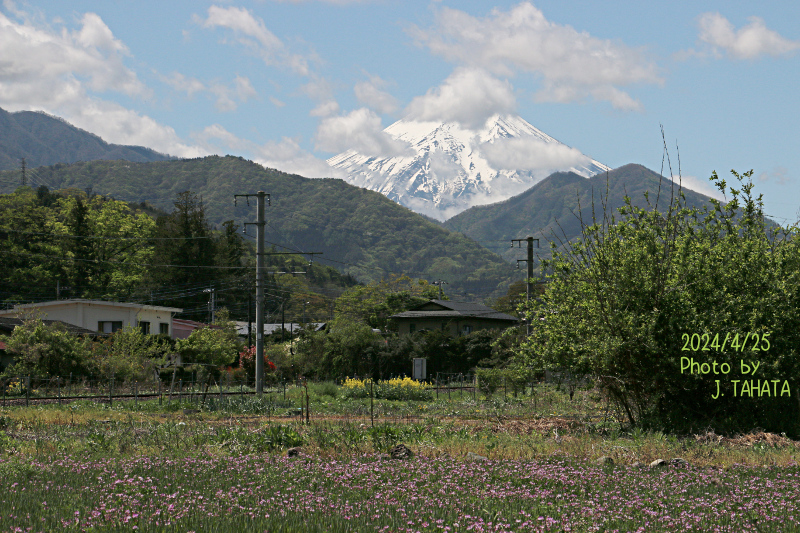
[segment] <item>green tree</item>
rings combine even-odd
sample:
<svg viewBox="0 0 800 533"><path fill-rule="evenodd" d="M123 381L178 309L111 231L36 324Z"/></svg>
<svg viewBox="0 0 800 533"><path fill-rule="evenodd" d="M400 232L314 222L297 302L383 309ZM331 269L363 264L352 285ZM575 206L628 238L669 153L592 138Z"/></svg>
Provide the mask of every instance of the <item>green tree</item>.
<svg viewBox="0 0 800 533"><path fill-rule="evenodd" d="M438 298L438 288L423 280L415 280L407 276L395 276L363 286L351 287L336 300L336 315L367 324L371 327L386 331L390 316L424 303L429 300Z"/></svg>
<svg viewBox="0 0 800 533"><path fill-rule="evenodd" d="M0 298L10 301L23 300L34 291L55 297L57 281L64 278L64 261L61 246L52 236L54 221L53 210L41 204L36 193L30 187L22 187L12 194L0 196L0 264Z"/></svg>
<svg viewBox="0 0 800 533"><path fill-rule="evenodd" d="M705 209L686 208L681 195L666 199L670 206L664 211L632 207L629 197L619 216L607 213L583 226L583 238L562 250L553 249L553 260L545 264L550 280L543 296L526 311L535 326L532 334L516 350L517 363L540 371L547 368L567 369L577 373L593 375L606 394L618 404L628 423L684 431L711 428L723 432L746 431L756 427L798 435L798 399L778 394L734 397L732 380L787 380L793 394L797 394L800 338L800 316L795 312L800 301L800 250L795 227L784 232L764 220L761 197L753 197L752 171L741 175L733 171L737 187L731 187L714 173L710 179L731 198L726 204L713 200ZM730 374L703 375L685 368L687 359L700 364L730 365ZM704 340L706 349L694 350L684 342L697 334ZM742 361L751 368L759 362L758 375L741 375ZM759 337L758 351L753 350L753 334ZM720 380L722 395L716 396L716 379ZM751 339L747 349L740 349L745 338Z"/></svg>
<svg viewBox="0 0 800 533"><path fill-rule="evenodd" d="M174 203L174 211L170 214L156 219L155 263L174 266L154 269L154 275L163 284L186 284L212 280L214 278L215 254L216 250L211 228L206 216L205 207L197 195L188 190L179 194Z"/></svg>
<svg viewBox="0 0 800 533"><path fill-rule="evenodd" d="M155 371L171 348L169 340L159 335L153 335L145 334L140 328L128 326L119 330L105 340L102 345L95 350L93 364L99 375L124 381L146 381L153 377Z"/></svg>
<svg viewBox="0 0 800 533"><path fill-rule="evenodd" d="M91 350L91 341L68 332L63 326L57 323L48 325L38 318L29 318L21 325L16 327L7 341L8 352L17 359L4 373L7 376L26 375L40 377L73 376L85 376L90 374L89 365Z"/></svg>
<svg viewBox="0 0 800 533"><path fill-rule="evenodd" d="M219 378L221 367L232 364L238 355L240 346L235 325L229 318L227 310L223 309L217 312L217 319L214 324L215 327L204 327L193 331L187 339L178 340L176 348L184 365L199 365L209 380Z"/></svg>
<svg viewBox="0 0 800 533"><path fill-rule="evenodd" d="M59 218L54 225L54 233L62 236L64 257L72 262L67 268L67 275L72 285L72 294L81 297L93 297L116 299L128 297L142 284L148 271L147 265L153 257L153 247L147 241L155 231L155 222L146 214L134 212L128 204L99 195L86 200L82 193L58 199Z"/></svg>

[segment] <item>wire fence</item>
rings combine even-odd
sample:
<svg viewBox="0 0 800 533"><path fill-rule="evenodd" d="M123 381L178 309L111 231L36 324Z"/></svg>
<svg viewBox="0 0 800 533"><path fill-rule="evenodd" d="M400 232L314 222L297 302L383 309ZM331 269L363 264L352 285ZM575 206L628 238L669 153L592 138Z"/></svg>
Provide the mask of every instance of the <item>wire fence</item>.
<svg viewBox="0 0 800 533"><path fill-rule="evenodd" d="M242 396L256 394L254 379L234 379L229 375L223 375L220 380L200 381L193 379L174 378L168 382L158 379L146 381L121 381L113 379L96 379L64 377L17 376L0 379L3 406L42 403L67 403L78 400L90 400L113 405L114 401L133 401L158 399L159 404L188 401L193 402L213 396ZM275 394L282 392L285 396L292 383L274 383L264 389L266 393Z"/></svg>
<svg viewBox="0 0 800 533"><path fill-rule="evenodd" d="M0 379L3 407L49 404L67 404L77 401L89 401L110 406L124 402L133 407L175 410L183 409L185 414L203 411L219 411L308 421L322 419L373 425L380 423L410 424L461 419L484 420L507 419L532 419L558 412L563 417L585 420L603 418L595 402L589 400L590 390L582 388L574 399L565 390L557 394L552 383L532 381L522 386L502 380L493 388L487 388L475 374L435 373L424 385L430 393L428 401L386 401L378 395L370 380L367 395L356 401L345 400L338 384L331 382L310 382L301 378L294 381L267 383L262 394L257 394L254 379L237 379L231 374L223 373L218 380L201 381L174 377L168 380L128 381L59 377L16 376ZM604 418L615 418L614 413L606 410Z"/></svg>

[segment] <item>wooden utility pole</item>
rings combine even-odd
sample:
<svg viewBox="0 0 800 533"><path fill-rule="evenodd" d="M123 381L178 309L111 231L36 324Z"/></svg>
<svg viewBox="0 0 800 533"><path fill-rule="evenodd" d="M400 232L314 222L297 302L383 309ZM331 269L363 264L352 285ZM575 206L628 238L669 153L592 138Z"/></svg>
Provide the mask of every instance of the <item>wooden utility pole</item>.
<svg viewBox="0 0 800 533"><path fill-rule="evenodd" d="M512 248L514 247L514 243L517 243L521 248L523 240L527 242L527 259L517 259L517 268L519 268L519 262L527 262L526 296L526 304L529 303L532 294L533 274L533 242L536 241L537 249L539 246L539 239L535 239L529 235L526 239L512 239ZM530 320L528 320L527 327L527 334L531 335L531 327Z"/></svg>

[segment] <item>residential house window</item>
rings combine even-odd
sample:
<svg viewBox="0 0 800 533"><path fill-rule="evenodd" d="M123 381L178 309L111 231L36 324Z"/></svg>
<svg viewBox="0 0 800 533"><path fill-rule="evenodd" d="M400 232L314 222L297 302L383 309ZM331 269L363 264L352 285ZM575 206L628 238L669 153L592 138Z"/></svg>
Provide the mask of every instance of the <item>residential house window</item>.
<svg viewBox="0 0 800 533"><path fill-rule="evenodd" d="M148 321L139 321L139 326L143 333L146 334L150 334L150 322Z"/></svg>
<svg viewBox="0 0 800 533"><path fill-rule="evenodd" d="M409 326L409 333L414 333L416 330L416 324L412 323Z"/></svg>
<svg viewBox="0 0 800 533"><path fill-rule="evenodd" d="M122 321L98 321L98 332L103 333L113 333L117 331L122 328Z"/></svg>
<svg viewBox="0 0 800 533"><path fill-rule="evenodd" d="M159 324L159 333L162 334L169 335L169 324L167 323L163 323L163 322Z"/></svg>
<svg viewBox="0 0 800 533"><path fill-rule="evenodd" d="M465 335L469 334L473 331L473 327L470 325L465 325L463 328L463 334Z"/></svg>

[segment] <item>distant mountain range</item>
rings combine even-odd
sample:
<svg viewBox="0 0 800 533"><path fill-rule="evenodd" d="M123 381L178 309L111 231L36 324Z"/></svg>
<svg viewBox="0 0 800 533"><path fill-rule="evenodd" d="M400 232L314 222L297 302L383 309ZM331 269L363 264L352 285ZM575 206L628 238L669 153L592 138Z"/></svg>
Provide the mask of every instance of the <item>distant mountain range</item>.
<svg viewBox="0 0 800 533"><path fill-rule="evenodd" d="M383 130L397 142L397 147L406 146L406 152L386 157L373 157L350 150L328 159L329 165L347 172L346 182L359 187L377 191L417 212L439 220L445 220L473 206L498 202L523 192L555 171L570 171L587 178L610 168L561 143L533 126L520 117L511 115L495 115L486 122L483 128L476 130L468 129L457 123L424 122L407 119L400 120Z"/></svg>
<svg viewBox="0 0 800 533"><path fill-rule="evenodd" d="M337 179L310 179L266 168L238 157L208 157L189 160L175 160L146 148L112 145L57 118L40 113L0 111L0 163L11 170L0 171L0 192L11 192L20 184L19 158L24 157L35 178L34 186L45 185L52 189L73 187L133 202L145 202L169 212L178 193L189 190L201 196L212 223L234 220L240 224L254 220L256 208L240 201L238 207L233 206L233 195L264 190L271 194L271 205L267 210L267 241L283 249L324 252L319 260L366 282L401 273L430 280L443 279L455 299L479 299L504 292L511 281L521 277L509 263L525 256L519 249L510 249L510 241L529 236L540 239L543 257L549 256L547 241L561 242L578 238L582 221L591 221L593 207L599 213L604 199L607 208L616 212L628 195L636 205L645 206L644 192L663 209L678 186L640 165L631 164L612 170L549 137L518 117L495 117L481 133L465 130L456 125L399 121L386 130L414 148L414 154L381 160L349 152L331 159L331 164L361 171L350 176L356 187ZM540 176L540 170L493 170L486 157L495 161L509 145L503 143L523 143L551 162L573 163L569 171ZM684 189L688 205L703 205L709 200L707 196ZM445 222L437 222L389 200L387 196L440 220L449 212L460 211ZM468 206L499 197L505 200L485 205Z"/></svg>
<svg viewBox="0 0 800 533"><path fill-rule="evenodd" d="M27 167L32 168L60 163L73 163L79 161L104 160L125 160L135 162L147 162L169 160L169 156L144 147L109 144L96 135L80 129L59 118L40 112L23 111L12 113L0 109L0 170L21 169L21 159L25 158Z"/></svg>
<svg viewBox="0 0 800 533"><path fill-rule="evenodd" d="M217 224L230 219L241 225L255 220L256 212L254 199L249 204L241 198L234 207L234 195L264 190L271 195L271 205L266 209L268 245L277 244L280 250L297 250L324 253L314 259L350 274L362 281L378 280L398 273L431 280L443 279L448 283L445 290L458 299L473 298L502 293L516 274L506 261L459 233L448 230L375 192L352 186L339 179L310 179L269 169L238 157L209 156L204 158L146 163L134 163L126 161L96 161L40 167L35 170L40 182L53 189L72 187L111 195L120 200L145 202L169 212L178 193L189 190L201 196L209 220ZM9 192L15 189L18 170L0 172L0 191ZM255 230L249 227L248 234L255 237Z"/></svg>
<svg viewBox="0 0 800 533"><path fill-rule="evenodd" d="M549 256L548 241L561 242L577 238L581 232L581 218L587 225L591 223L593 210L601 217L604 201L609 211L618 215L617 208L624 206L624 196L630 197L633 206L648 207L643 193L649 192L650 202L661 210L668 208L672 195L678 196L679 185L639 164L629 164L608 172L596 175L588 179L572 172L561 172L553 174L523 193L498 203L470 208L446 221L443 225L450 230L460 232L498 252L509 261L525 257L519 250L510 248L510 240L531 236L540 240L541 255ZM709 197L685 188L683 192L688 206L707 205Z"/></svg>

